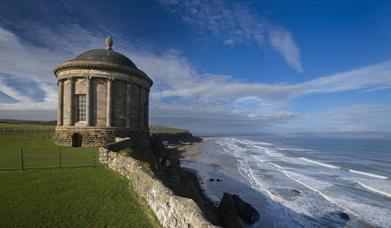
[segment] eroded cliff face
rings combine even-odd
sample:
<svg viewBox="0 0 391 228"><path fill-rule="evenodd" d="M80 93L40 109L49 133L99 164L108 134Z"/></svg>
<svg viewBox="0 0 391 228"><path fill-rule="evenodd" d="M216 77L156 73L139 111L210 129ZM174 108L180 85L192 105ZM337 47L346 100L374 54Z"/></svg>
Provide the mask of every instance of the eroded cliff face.
<svg viewBox="0 0 391 228"><path fill-rule="evenodd" d="M149 206L155 214L163 227L215 227L207 220L205 218L201 210L195 202L191 199L177 196L169 189L162 184L152 173L144 169L141 162L131 157L121 155L102 147L100 150L100 161L105 164L110 168L124 176L128 179L136 192L145 199Z"/></svg>
<svg viewBox="0 0 391 228"><path fill-rule="evenodd" d="M163 141L167 141L171 144L179 144L186 143L191 142L189 143L197 142L201 142L202 140L202 138L194 136L189 132L181 132L177 133L151 133L151 138L154 140L162 142Z"/></svg>

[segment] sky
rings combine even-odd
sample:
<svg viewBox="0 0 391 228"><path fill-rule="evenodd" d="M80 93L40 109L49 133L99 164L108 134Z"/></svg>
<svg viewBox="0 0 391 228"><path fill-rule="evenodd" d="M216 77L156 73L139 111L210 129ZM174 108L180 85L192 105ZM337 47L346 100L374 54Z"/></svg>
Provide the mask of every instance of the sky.
<svg viewBox="0 0 391 228"><path fill-rule="evenodd" d="M298 1L202 0L85 1L3 0L0 4L0 119L55 120L57 103L56 79L52 72L55 66L89 49L104 48L104 38L110 34L114 41L114 50L123 53L155 81L150 94L150 122L188 129L197 134L247 134L262 133L391 131L391 3L386 1Z"/></svg>

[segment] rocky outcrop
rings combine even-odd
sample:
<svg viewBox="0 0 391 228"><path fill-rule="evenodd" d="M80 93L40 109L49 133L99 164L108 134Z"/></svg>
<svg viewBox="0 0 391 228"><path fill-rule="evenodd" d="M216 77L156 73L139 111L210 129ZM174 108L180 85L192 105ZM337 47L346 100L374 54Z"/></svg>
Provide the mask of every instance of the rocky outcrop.
<svg viewBox="0 0 391 228"><path fill-rule="evenodd" d="M237 213L241 219L245 222L249 224L252 224L259 220L260 216L257 210L248 203L243 201L238 195L232 195L232 199L234 203L236 210Z"/></svg>
<svg viewBox="0 0 391 228"><path fill-rule="evenodd" d="M219 216L223 227L231 228L242 227L240 222L240 218L243 222L250 224L254 224L260 217L259 212L248 203L243 201L238 195L232 195L228 193L224 193L218 208L219 212Z"/></svg>
<svg viewBox="0 0 391 228"><path fill-rule="evenodd" d="M342 219L347 220L351 219L350 218L350 217L347 213L343 212L340 212L339 215Z"/></svg>
<svg viewBox="0 0 391 228"><path fill-rule="evenodd" d="M238 214L237 214L233 199L232 200L232 195L228 193L224 193L223 198L222 198L218 208L219 212L219 216L222 223L223 228L241 228L242 226L239 219Z"/></svg>
<svg viewBox="0 0 391 228"><path fill-rule="evenodd" d="M188 142L201 142L202 140L201 138L193 136L190 132L180 132L178 133L153 133L151 134L152 140L161 142L163 141L167 141L171 144L180 144Z"/></svg>
<svg viewBox="0 0 391 228"><path fill-rule="evenodd" d="M296 196L301 194L302 193L298 190L294 189L290 189L289 191L292 195Z"/></svg>
<svg viewBox="0 0 391 228"><path fill-rule="evenodd" d="M163 227L214 227L210 222L205 219L200 208L197 205L192 199L176 196L173 192L162 184L152 173L145 170L141 162L131 157L121 155L102 147L100 150L100 161L105 164L110 168L124 176L129 180L133 188L140 196L144 198L160 222Z"/></svg>

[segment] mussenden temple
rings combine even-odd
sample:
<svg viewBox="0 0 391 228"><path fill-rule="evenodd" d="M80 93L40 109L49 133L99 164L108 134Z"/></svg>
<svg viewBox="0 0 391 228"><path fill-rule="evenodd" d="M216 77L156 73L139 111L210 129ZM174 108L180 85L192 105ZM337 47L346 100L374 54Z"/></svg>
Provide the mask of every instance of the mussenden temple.
<svg viewBox="0 0 391 228"><path fill-rule="evenodd" d="M128 58L124 55L113 50L113 40L108 36L105 40L106 49L95 49L82 53L74 59L65 62L59 65L54 69L54 73L58 80L58 113L55 137L57 145L90 147L101 146L114 142L116 137L124 138L128 137L137 145L147 145L149 132L148 114L149 106L149 91L153 81Z"/></svg>

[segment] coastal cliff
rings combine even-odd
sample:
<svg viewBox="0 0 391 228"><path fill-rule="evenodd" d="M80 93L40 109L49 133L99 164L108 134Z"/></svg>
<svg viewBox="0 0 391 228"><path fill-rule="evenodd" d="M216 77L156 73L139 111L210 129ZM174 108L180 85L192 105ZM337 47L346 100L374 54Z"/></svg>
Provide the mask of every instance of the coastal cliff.
<svg viewBox="0 0 391 228"><path fill-rule="evenodd" d="M206 219L205 219L201 210L195 202L191 199L175 195L175 193L168 188L151 172L145 169L143 163L129 156L125 156L118 153L110 151L104 148L100 148L100 161L108 166L107 167L116 171L127 178L136 192L145 199L149 206L152 210L163 227L215 227Z"/></svg>
<svg viewBox="0 0 391 228"><path fill-rule="evenodd" d="M216 221L205 213L206 204L199 189L196 185L194 178L191 174L180 168L177 147L190 144L194 142L200 142L202 139L193 136L190 132L180 129L157 126L151 130L150 146L146 148L135 147L130 139L126 139L122 141L101 147L99 151L100 162L124 176L128 179L136 192L145 199L149 206L152 210L163 227L215 227L209 220ZM166 142L175 147L170 149L162 143Z"/></svg>
<svg viewBox="0 0 391 228"><path fill-rule="evenodd" d="M171 144L179 144L188 143L201 142L202 138L194 136L193 136L191 132L183 129L168 127L160 125L154 125L150 127L150 132L152 140L161 142L166 141Z"/></svg>

